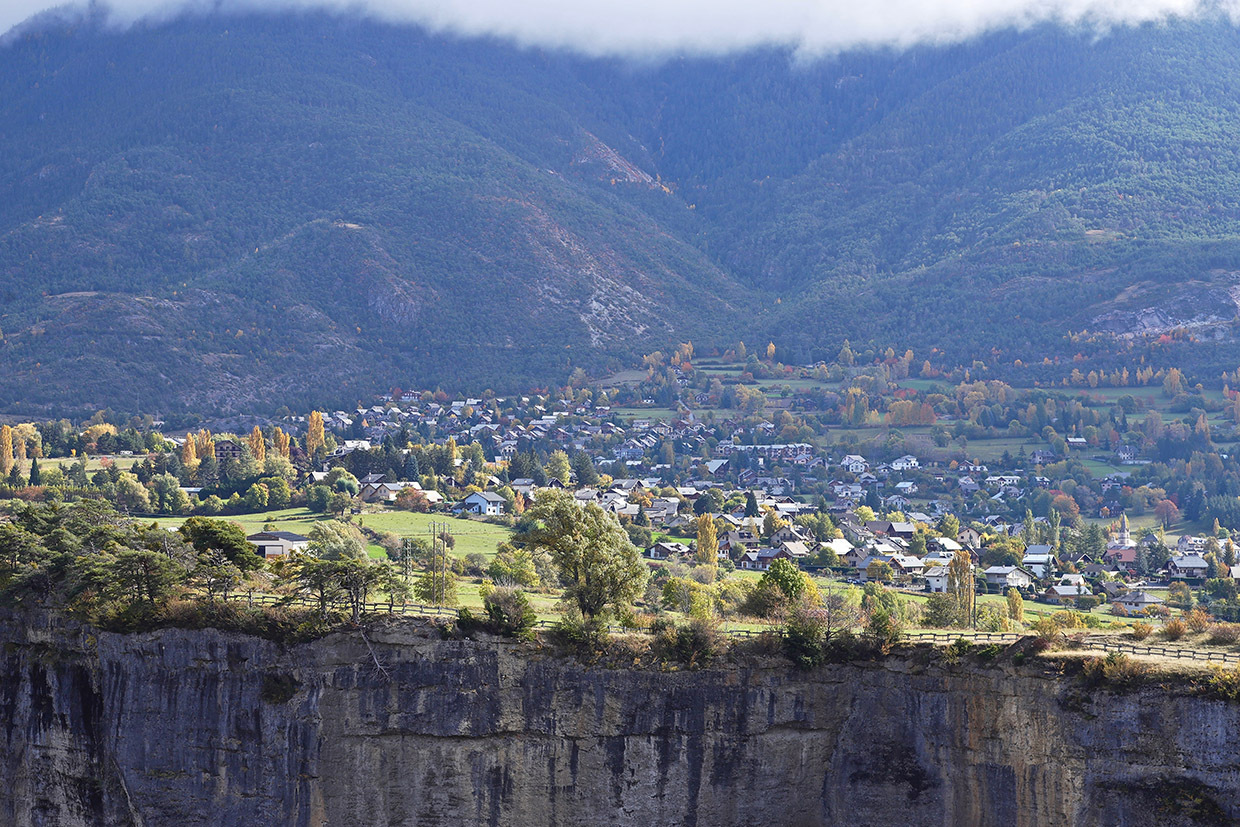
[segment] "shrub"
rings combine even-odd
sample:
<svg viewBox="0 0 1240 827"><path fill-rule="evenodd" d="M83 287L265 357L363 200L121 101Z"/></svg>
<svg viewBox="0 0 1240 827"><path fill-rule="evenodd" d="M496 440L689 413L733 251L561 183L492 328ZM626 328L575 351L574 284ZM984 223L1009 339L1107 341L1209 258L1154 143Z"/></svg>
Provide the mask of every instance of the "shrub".
<svg viewBox="0 0 1240 827"><path fill-rule="evenodd" d="M875 648L882 654L886 654L895 643L897 643L902 633L902 629L898 620L884 609L876 609L870 613L866 626L865 634L866 642Z"/></svg>
<svg viewBox="0 0 1240 827"><path fill-rule="evenodd" d="M555 642L579 653L585 654L598 653L603 649L608 637L606 626L600 618L586 618L573 606L552 629L552 637Z"/></svg>
<svg viewBox="0 0 1240 827"><path fill-rule="evenodd" d="M1195 633L1200 633L1206 631L1210 622L1210 616L1201 608L1197 607L1187 613L1184 617L1187 626Z"/></svg>
<svg viewBox="0 0 1240 827"><path fill-rule="evenodd" d="M949 663L955 664L960 658L968 654L972 649L972 644L963 638L959 638L944 649L944 660Z"/></svg>
<svg viewBox="0 0 1240 827"><path fill-rule="evenodd" d="M1227 668L1217 664L1211 664L1211 676L1207 680L1208 687L1224 699L1232 701L1240 700L1240 667Z"/></svg>
<svg viewBox="0 0 1240 827"><path fill-rule="evenodd" d="M1129 614L1128 610L1121 604L1116 602L1111 605L1111 613L1118 617L1127 617Z"/></svg>
<svg viewBox="0 0 1240 827"><path fill-rule="evenodd" d="M1208 629L1209 633L1208 642L1213 645L1230 645L1236 643L1240 638L1240 625L1231 623L1212 624Z"/></svg>
<svg viewBox="0 0 1240 827"><path fill-rule="evenodd" d="M726 645L726 638L721 634L717 620L692 617L689 621L679 626L660 624L660 630L656 636L655 648L657 653L666 658L675 660L692 668L705 666L721 654Z"/></svg>
<svg viewBox="0 0 1240 827"><path fill-rule="evenodd" d="M484 610L487 616L491 630L500 635L523 639L531 639L537 618L528 597L518 589L506 587L494 588L484 598Z"/></svg>
<svg viewBox="0 0 1240 827"><path fill-rule="evenodd" d="M1148 623L1137 621L1131 626L1131 634L1137 641L1142 641L1149 637L1153 630L1153 626Z"/></svg>
<svg viewBox="0 0 1240 827"><path fill-rule="evenodd" d="M785 649L790 659L801 669L810 669L826 661L824 647L828 625L825 611L801 600L790 612L784 630Z"/></svg>
<svg viewBox="0 0 1240 827"><path fill-rule="evenodd" d="M1187 632L1187 625L1181 618L1174 618L1166 622L1162 630L1162 633L1166 639L1174 641L1183 637Z"/></svg>
<svg viewBox="0 0 1240 827"><path fill-rule="evenodd" d="M1034 620L1030 625L1031 630L1035 632L1040 640L1044 641L1048 644L1053 642L1059 638L1062 634L1061 627L1057 624L1053 618L1045 617Z"/></svg>
<svg viewBox="0 0 1240 827"><path fill-rule="evenodd" d="M1096 657L1087 659L1082 665L1082 674L1087 682L1094 685L1105 683L1121 685L1137 683L1149 674L1149 665L1132 659L1128 655L1118 652L1110 652L1103 658Z"/></svg>

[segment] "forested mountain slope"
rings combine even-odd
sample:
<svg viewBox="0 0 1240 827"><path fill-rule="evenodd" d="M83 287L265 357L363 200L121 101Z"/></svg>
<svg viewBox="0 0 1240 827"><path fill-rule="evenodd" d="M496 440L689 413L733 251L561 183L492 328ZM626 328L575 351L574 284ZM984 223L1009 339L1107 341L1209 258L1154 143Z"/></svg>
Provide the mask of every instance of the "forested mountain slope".
<svg viewBox="0 0 1240 827"><path fill-rule="evenodd" d="M1010 361L1072 352L1067 331L1157 334L1185 324L1213 342L1193 346L1202 365L1234 363L1232 290L1240 267L1240 34L1214 22L1115 31L1100 37L1048 27L954 46L804 60L779 51L634 65L319 16L195 18L116 33L85 25L27 30L0 47L0 327L5 365L0 406L234 409L345 400L394 384L517 388L560 380L577 364L594 371L684 338L704 345L775 339L786 361L833 354L843 339L946 351L953 358Z"/></svg>

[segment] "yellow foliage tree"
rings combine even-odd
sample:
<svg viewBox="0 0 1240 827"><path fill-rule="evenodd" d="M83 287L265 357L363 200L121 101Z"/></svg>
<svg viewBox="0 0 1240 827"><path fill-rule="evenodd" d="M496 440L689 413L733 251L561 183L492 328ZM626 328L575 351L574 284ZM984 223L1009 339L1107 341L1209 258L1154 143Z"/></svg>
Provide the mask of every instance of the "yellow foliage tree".
<svg viewBox="0 0 1240 827"><path fill-rule="evenodd" d="M697 539L696 558L700 564L713 566L717 565L718 557L717 529L712 515L708 513L700 516L697 521Z"/></svg>
<svg viewBox="0 0 1240 827"><path fill-rule="evenodd" d="M13 442L13 437L12 428L7 424L0 427L0 474L4 475L8 475L14 465Z"/></svg>
<svg viewBox="0 0 1240 827"><path fill-rule="evenodd" d="M266 445L264 437L259 427L255 425L249 437L249 446L256 462L261 463L265 462L266 456Z"/></svg>
<svg viewBox="0 0 1240 827"><path fill-rule="evenodd" d="M287 460L290 456L290 437L277 426L274 432L274 445L279 454Z"/></svg>
<svg viewBox="0 0 1240 827"><path fill-rule="evenodd" d="M313 411L309 414L308 421L308 428L306 440L306 449L308 453L313 455L319 448L325 445L324 427L322 414L317 411Z"/></svg>

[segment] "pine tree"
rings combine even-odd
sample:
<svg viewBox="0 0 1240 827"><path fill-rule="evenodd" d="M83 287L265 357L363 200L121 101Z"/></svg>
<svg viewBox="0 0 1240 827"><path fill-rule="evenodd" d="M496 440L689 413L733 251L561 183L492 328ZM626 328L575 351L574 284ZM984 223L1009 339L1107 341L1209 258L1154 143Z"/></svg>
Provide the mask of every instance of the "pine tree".
<svg viewBox="0 0 1240 827"><path fill-rule="evenodd" d="M31 460L31 466L29 476L29 486L41 486L41 474L36 457Z"/></svg>

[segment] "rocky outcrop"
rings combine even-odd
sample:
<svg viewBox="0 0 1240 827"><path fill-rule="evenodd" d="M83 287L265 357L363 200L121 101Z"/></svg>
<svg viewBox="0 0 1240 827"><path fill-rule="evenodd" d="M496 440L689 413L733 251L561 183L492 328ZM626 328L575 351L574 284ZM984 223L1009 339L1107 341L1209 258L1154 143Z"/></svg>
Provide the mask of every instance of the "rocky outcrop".
<svg viewBox="0 0 1240 827"><path fill-rule="evenodd" d="M523 644L442 640L433 630L407 622L361 635L342 635L290 648L239 635L175 630L117 636L45 617L3 622L7 642L0 674L0 719L5 729L0 764L0 823L16 825L740 825L777 823L791 825L1155 825L1234 822L1240 818L1238 706L1155 688L1123 694L1093 692L1038 665L962 663L954 666L913 656L798 672L772 660L685 673L593 667Z"/></svg>

